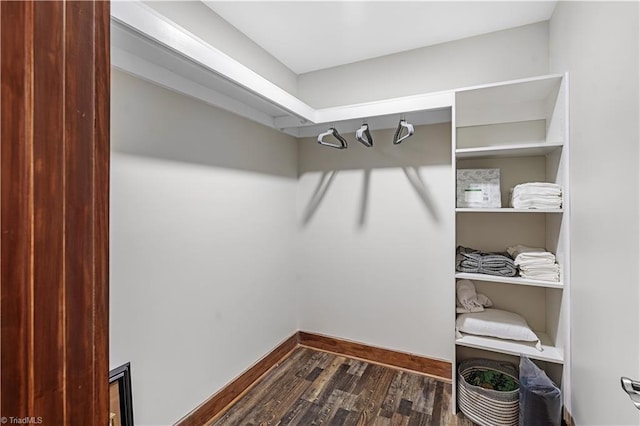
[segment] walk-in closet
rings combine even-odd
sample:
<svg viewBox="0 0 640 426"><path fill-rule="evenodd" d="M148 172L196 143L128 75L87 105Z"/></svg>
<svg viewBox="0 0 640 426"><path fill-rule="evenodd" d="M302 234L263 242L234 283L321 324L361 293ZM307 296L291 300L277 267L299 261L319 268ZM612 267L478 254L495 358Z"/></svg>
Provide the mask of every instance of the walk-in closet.
<svg viewBox="0 0 640 426"><path fill-rule="evenodd" d="M638 224L638 3L606 2L412 2L133 2L111 4L110 368L130 366L132 413L137 425L316 424L513 425L544 421L580 425L639 425L638 411L620 384L621 376L639 380ZM400 12L408 24L378 37L368 27L381 28L387 19L396 24ZM449 34L419 42L418 34ZM481 377L498 377L495 383L481 382Z"/></svg>

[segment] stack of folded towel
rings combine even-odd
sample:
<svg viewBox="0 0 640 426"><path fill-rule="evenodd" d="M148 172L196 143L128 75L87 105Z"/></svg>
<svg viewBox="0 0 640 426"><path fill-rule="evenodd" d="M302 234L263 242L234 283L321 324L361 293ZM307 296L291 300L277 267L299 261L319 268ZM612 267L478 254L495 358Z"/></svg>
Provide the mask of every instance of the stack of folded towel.
<svg viewBox="0 0 640 426"><path fill-rule="evenodd" d="M519 209L559 209L562 205L562 190L559 185L551 183L537 182L525 183L517 185L511 190L511 207Z"/></svg>
<svg viewBox="0 0 640 426"><path fill-rule="evenodd" d="M492 301L485 295L481 293L477 293L473 282L469 280L459 280L456 284L456 313L471 313L484 311L484 308L493 306Z"/></svg>
<svg viewBox="0 0 640 426"><path fill-rule="evenodd" d="M531 279L558 282L560 281L560 270L559 266L556 262L556 258L554 254L541 248L535 248L522 245L518 245L507 248L507 251L514 260L514 264L519 268L520 276L524 278Z"/></svg>
<svg viewBox="0 0 640 426"><path fill-rule="evenodd" d="M460 272L473 273L478 273L508 277L516 276L517 272L516 266L507 253L484 253L474 249L458 246L456 252L456 270Z"/></svg>

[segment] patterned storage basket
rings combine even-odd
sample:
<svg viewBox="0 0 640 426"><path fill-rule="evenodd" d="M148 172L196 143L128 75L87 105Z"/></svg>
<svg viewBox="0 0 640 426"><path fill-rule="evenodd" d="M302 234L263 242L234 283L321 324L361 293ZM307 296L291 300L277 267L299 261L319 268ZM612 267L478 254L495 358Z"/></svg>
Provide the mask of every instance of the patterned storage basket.
<svg viewBox="0 0 640 426"><path fill-rule="evenodd" d="M508 392L491 390L469 384L467 381L474 371L483 371L492 370L508 375L518 383L518 371L513 364L482 359L473 359L459 363L458 370L457 398L459 408L466 417L481 426L517 426L519 421L519 389Z"/></svg>

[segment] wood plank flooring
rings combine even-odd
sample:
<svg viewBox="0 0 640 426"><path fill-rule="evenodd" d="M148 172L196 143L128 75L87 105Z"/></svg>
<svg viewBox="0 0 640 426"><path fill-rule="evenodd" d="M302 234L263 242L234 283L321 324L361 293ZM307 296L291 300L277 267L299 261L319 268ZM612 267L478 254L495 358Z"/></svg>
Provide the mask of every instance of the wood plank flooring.
<svg viewBox="0 0 640 426"><path fill-rule="evenodd" d="M315 425L342 426L425 426L429 425L468 426L474 425L462 415L453 416L450 406L451 385L432 378L307 348L299 347L277 367L272 370L256 385L209 426L243 426L292 425L308 426Z"/></svg>

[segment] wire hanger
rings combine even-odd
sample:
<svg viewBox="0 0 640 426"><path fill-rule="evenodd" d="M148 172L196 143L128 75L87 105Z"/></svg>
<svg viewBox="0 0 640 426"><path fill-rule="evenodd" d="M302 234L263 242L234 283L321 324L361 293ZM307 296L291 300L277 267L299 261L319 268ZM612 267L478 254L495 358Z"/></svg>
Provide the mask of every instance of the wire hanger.
<svg viewBox="0 0 640 426"><path fill-rule="evenodd" d="M395 132L393 140L394 145L398 145L410 137L414 134L414 129L413 125L409 123L402 117ZM403 136L400 135L406 130L407 134Z"/></svg>
<svg viewBox="0 0 640 426"><path fill-rule="evenodd" d="M365 121L360 128L356 131L356 140L360 142L364 145L368 147L372 147L373 145L373 139L370 133L368 124Z"/></svg>
<svg viewBox="0 0 640 426"><path fill-rule="evenodd" d="M347 142L339 133L334 127L330 127L326 132L322 133L318 136L317 140L320 145L326 146L338 149L346 149L348 145L347 146ZM330 135L333 136L337 140L341 143L339 144L332 143L323 141L323 138Z"/></svg>

